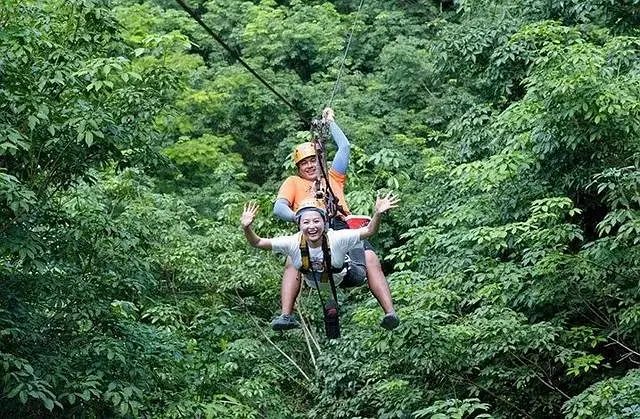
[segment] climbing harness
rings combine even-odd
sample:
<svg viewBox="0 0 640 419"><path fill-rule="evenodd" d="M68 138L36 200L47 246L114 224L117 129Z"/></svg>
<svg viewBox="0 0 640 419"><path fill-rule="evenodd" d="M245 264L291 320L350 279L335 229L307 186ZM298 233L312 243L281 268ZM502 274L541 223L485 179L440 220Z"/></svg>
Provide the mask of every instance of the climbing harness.
<svg viewBox="0 0 640 419"><path fill-rule="evenodd" d="M329 180L327 167L325 143L330 134L328 122L313 118L311 124L312 142L315 148L317 163L320 171L314 182L315 198L324 201L329 225L334 228L336 217L340 214L346 217L346 213L332 189ZM330 339L340 338L339 314L337 293L333 275L334 271L332 267L330 251L326 231L323 235L323 253L324 269L321 276L321 282L330 282L333 298L324 303L317 274L310 262L309 249L304 237L301 238L300 249L302 257L302 273L311 271L323 310L326 336ZM329 102L328 107L332 104L338 89L341 76L351 44L354 31L358 16L365 0L361 0L353 24Z"/></svg>

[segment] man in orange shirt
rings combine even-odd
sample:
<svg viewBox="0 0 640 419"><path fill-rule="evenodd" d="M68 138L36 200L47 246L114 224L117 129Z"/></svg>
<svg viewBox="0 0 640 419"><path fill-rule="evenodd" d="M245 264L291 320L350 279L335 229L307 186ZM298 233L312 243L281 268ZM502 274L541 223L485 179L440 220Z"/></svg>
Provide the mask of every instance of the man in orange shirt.
<svg viewBox="0 0 640 419"><path fill-rule="evenodd" d="M281 186L273 210L274 215L283 220L295 222L295 214L305 201L316 198L316 179L320 173L314 143L302 143L295 148L293 158L297 168L297 176L289 176ZM379 259L367 240L363 241L366 270L366 278L358 273L357 261L363 259L356 254L351 253L356 264L352 263L353 276L351 281L345 281L345 286L361 285L368 277L368 286L379 303L385 314L381 322L382 327L391 330L399 325L399 319L395 313L388 284L383 273ZM344 189L350 154L350 145L345 135L335 122L333 110L327 107L323 112L323 119L328 122L331 135L338 149L327 175L331 189L338 202L345 214L349 214L349 209L344 197ZM286 330L300 326L292 315L294 303L300 289L300 282L298 278L298 271L287 258L281 289L281 302L282 314L272 321L272 329L277 330ZM348 228L343 219L335 217L332 227L336 229Z"/></svg>

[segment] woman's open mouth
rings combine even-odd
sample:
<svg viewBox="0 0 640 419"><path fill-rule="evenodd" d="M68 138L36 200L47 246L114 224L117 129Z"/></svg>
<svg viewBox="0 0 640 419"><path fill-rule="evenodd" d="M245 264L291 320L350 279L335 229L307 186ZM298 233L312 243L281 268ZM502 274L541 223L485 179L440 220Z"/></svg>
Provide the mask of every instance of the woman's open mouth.
<svg viewBox="0 0 640 419"><path fill-rule="evenodd" d="M311 238L314 237L319 236L321 233L319 229L317 228L313 228L311 229L307 229L306 232L307 236Z"/></svg>

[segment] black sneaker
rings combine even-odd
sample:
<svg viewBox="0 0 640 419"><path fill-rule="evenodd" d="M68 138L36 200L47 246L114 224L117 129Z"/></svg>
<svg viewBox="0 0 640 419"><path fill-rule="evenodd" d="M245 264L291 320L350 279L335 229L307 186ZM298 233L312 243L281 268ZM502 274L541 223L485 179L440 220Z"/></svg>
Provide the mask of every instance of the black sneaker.
<svg viewBox="0 0 640 419"><path fill-rule="evenodd" d="M272 320L271 325L272 329L276 331L291 330L289 329L299 328L300 326L296 319L294 315L284 313Z"/></svg>
<svg viewBox="0 0 640 419"><path fill-rule="evenodd" d="M400 324L400 320L398 316L396 315L395 311L391 311L384 316L380 324L384 329L391 330L395 329Z"/></svg>

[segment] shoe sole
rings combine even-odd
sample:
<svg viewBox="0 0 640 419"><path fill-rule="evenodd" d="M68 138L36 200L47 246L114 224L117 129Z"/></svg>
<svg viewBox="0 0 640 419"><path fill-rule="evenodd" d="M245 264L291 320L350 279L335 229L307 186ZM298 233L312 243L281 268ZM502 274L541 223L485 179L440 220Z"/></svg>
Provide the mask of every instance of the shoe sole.
<svg viewBox="0 0 640 419"><path fill-rule="evenodd" d="M293 329L301 327L296 323L294 324L276 324L272 325L272 329L275 331L284 331Z"/></svg>

